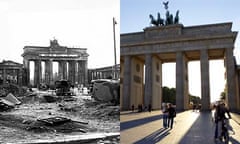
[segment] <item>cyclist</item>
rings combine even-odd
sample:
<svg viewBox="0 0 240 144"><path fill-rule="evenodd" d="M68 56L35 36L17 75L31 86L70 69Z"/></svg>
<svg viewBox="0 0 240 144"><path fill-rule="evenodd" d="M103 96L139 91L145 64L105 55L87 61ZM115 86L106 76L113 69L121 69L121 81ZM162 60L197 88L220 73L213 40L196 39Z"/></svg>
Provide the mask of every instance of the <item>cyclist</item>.
<svg viewBox="0 0 240 144"><path fill-rule="evenodd" d="M224 103L221 103L216 106L216 110L214 116L216 125L215 132L215 139L219 138L221 141L223 136L224 136L223 126L224 122L223 124L224 120L226 120L227 119L225 114L227 114L229 119L231 119L231 116L228 109L225 105ZM219 130L221 130L220 132L219 134ZM219 135L220 133L220 137Z"/></svg>

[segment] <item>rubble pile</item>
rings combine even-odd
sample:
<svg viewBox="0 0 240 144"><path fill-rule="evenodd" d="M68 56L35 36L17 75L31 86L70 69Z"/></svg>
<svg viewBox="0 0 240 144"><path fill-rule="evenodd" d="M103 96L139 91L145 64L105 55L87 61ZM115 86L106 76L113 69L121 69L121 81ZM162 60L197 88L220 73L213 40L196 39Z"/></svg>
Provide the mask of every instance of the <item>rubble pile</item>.
<svg viewBox="0 0 240 144"><path fill-rule="evenodd" d="M98 144L119 144L120 142L120 136L115 136L117 137L108 137L104 139L98 140L94 143Z"/></svg>
<svg viewBox="0 0 240 144"><path fill-rule="evenodd" d="M117 80L96 80L93 85L92 97L96 100L98 101L105 102L111 102L116 104L114 105L118 105L120 101L120 82Z"/></svg>
<svg viewBox="0 0 240 144"><path fill-rule="evenodd" d="M43 119L38 119L38 120L33 122L28 125L26 129L30 131L39 132L59 132L64 133L79 132L86 133L89 129L86 122L82 122L74 121L68 118L57 116L59 117L54 117Z"/></svg>
<svg viewBox="0 0 240 144"><path fill-rule="evenodd" d="M0 85L0 97L5 96L9 93L11 93L16 96L18 97L19 96L24 96L27 91L27 87L21 87L17 85L13 84L3 84L5 85Z"/></svg>
<svg viewBox="0 0 240 144"><path fill-rule="evenodd" d="M120 128L119 115L119 106L109 102L107 103L97 101L89 96L84 96L80 95L74 96L56 96L49 93L45 91L27 91L24 96L18 97L11 94L0 97L0 110L1 108L1 104L5 104L4 108L11 107L10 111L4 111L0 113L0 129L4 129L5 134L0 134L0 144L2 139L6 139L13 142L20 140L24 137L25 141L36 139L40 139L45 135L47 139L51 140L53 138L57 136L66 135L77 135L93 133L97 132L100 133L119 132ZM114 143L119 143L119 139L117 137L111 138L105 138L101 140L97 140L94 142L99 143L106 142L110 141ZM46 100L46 96L53 97L58 100L50 101ZM14 137L13 139L9 140L9 137ZM5 102L1 103L1 100Z"/></svg>
<svg viewBox="0 0 240 144"><path fill-rule="evenodd" d="M0 111L7 111L15 107L15 105L18 105L22 103L12 94L10 92L8 95L4 97L0 97Z"/></svg>
<svg viewBox="0 0 240 144"><path fill-rule="evenodd" d="M26 119L19 116L7 115L1 115L0 118L0 123L5 126L10 127L12 127L24 130L35 132L35 133L52 132L68 133L75 132L80 132L85 133L89 131L88 124L89 123L80 122L65 118L67 120L58 123L56 122L52 124L50 124L46 122L43 121L47 119L40 119L36 120ZM57 118L58 117L54 117L51 119L55 118ZM52 118L48 118L50 119Z"/></svg>
<svg viewBox="0 0 240 144"><path fill-rule="evenodd" d="M100 120L112 120L119 121L120 116L119 118L120 113L119 109L119 105L116 106L114 103L109 103L111 102L106 103L100 102L93 99L85 99L83 104L75 105L69 104L62 105L62 104L58 107L60 107L60 110L71 112L75 112L84 117L88 119L96 119L96 118Z"/></svg>

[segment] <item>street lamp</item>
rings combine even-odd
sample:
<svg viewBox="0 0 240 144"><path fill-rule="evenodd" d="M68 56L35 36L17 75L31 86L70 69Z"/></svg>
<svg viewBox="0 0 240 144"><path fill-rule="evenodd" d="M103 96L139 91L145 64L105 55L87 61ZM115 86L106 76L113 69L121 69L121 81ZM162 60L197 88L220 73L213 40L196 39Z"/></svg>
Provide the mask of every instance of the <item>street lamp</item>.
<svg viewBox="0 0 240 144"><path fill-rule="evenodd" d="M117 64L116 59L116 45L115 32L115 26L117 23L114 17L113 18L113 29L114 43L114 60L115 58L114 69L113 78L116 79L116 70L117 72L116 67Z"/></svg>

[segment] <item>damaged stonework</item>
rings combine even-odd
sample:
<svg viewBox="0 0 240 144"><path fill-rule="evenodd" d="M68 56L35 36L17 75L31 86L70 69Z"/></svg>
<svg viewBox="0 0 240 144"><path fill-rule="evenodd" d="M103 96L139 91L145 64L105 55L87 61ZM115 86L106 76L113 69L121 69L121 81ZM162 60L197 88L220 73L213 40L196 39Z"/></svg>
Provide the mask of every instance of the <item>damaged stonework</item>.
<svg viewBox="0 0 240 144"><path fill-rule="evenodd" d="M44 143L67 142L69 143L74 142L86 142L90 141L96 143L101 141L105 142L120 143L120 138L119 105L115 105L112 103L107 103L99 102L89 96L81 95L77 92L75 96L67 97L69 96L61 96L57 101L49 103L44 97L44 95L52 95L52 93L48 93L48 91L40 91L34 88L33 90L20 97L15 97L22 103L19 105L15 105L15 107L7 111L0 112L0 128L1 132L0 137L0 143ZM119 133L111 137L105 136L112 133ZM99 134L103 136L102 138L98 138L97 135L94 139L94 134ZM90 138L86 140L87 136L93 136Z"/></svg>
<svg viewBox="0 0 240 144"><path fill-rule="evenodd" d="M92 82L93 88L92 93L92 97L98 101L107 102L111 102L117 104L119 104L120 96L120 84L119 80L101 79L97 79L99 80L93 80Z"/></svg>
<svg viewBox="0 0 240 144"><path fill-rule="evenodd" d="M8 95L4 97L0 97L0 111L5 111L11 109L15 107L15 105L18 105L22 103L11 93L8 94Z"/></svg>

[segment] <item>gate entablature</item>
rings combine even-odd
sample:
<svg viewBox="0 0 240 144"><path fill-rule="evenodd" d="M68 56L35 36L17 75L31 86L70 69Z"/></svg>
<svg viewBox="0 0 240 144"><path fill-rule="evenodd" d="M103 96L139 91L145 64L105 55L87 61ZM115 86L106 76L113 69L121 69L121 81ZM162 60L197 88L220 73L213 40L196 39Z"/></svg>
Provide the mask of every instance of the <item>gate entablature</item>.
<svg viewBox="0 0 240 144"><path fill-rule="evenodd" d="M181 24L175 24L160 26L146 27L142 32L128 33L120 35L120 53L121 67L124 71L121 73L122 83L121 107L123 110L128 109L132 104L137 105L141 100L145 106L150 104L159 106L160 105L153 102L159 101L161 96L161 79L159 75L161 76L161 65L165 62L176 62L176 104L178 110L188 109L189 96L188 95L188 62L192 60L199 60L201 69L201 87L202 109L207 111L210 107L210 93L209 70L209 60L214 59L224 59L226 71L227 91L227 102L231 110L236 110L238 106L236 102L237 100L235 77L236 77L235 70L235 63L233 53L235 40L237 36L237 32L231 31L232 23L228 23L210 24L206 25L190 26L185 27ZM145 83L137 83L133 80L138 75L141 79L145 79ZM136 72L136 66L140 66L140 70ZM156 66L160 67L157 73ZM141 71L146 71L144 76ZM144 95L139 93L138 92L144 93Z"/></svg>
<svg viewBox="0 0 240 144"><path fill-rule="evenodd" d="M214 49L212 50L219 49L232 48L238 32L231 32L232 23L221 23L219 24L214 24L198 26L185 27L180 24L158 27L151 27L145 28L143 32L133 33L122 34L120 39L121 47L120 51L121 55L128 55L150 53L164 53L180 51L190 51L204 49Z"/></svg>
<svg viewBox="0 0 240 144"><path fill-rule="evenodd" d="M29 84L30 80L30 68L29 63L30 61L34 61L34 66L35 64L34 71L34 86L36 86L40 84L38 83L44 82L48 84L53 84L53 62L58 62L58 79L66 79L70 80L73 84L82 84L87 85L88 81L87 70L87 63L89 54L87 53L87 49L85 48L69 48L65 46L60 46L57 41L56 39L50 41L50 46L46 47L34 46L25 46L23 49L24 51L22 55L24 59L23 64L24 62L24 67L28 76L27 77L27 81ZM43 79L41 73L42 75L42 63L40 62L45 62L45 72L44 81Z"/></svg>

